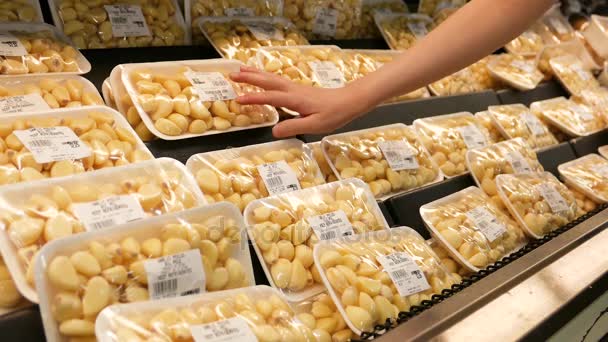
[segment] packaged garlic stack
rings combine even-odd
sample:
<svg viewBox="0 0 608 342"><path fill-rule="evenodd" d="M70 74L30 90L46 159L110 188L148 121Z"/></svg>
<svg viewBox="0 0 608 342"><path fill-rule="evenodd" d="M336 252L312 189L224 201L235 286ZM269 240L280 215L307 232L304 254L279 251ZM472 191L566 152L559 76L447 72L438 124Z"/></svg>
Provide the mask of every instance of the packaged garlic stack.
<svg viewBox="0 0 608 342"><path fill-rule="evenodd" d="M312 143L308 143L307 146L312 152L314 158L317 163L326 183L334 182L338 180L337 176L334 173L326 158L321 145L321 142L316 142Z"/></svg>
<svg viewBox="0 0 608 342"><path fill-rule="evenodd" d="M590 154L569 162L559 165L558 169L561 176L566 184L579 191L593 200L598 203L603 203L608 202L608 161L596 154Z"/></svg>
<svg viewBox="0 0 608 342"><path fill-rule="evenodd" d="M0 135L4 151L0 156L0 185L31 181L53 177L62 177L152 159L152 155L144 144L139 140L120 114L106 107L97 106L82 108L70 108L44 112L6 114L0 117Z"/></svg>
<svg viewBox="0 0 608 342"><path fill-rule="evenodd" d="M244 222L237 208L227 203L219 203L182 212L129 223L114 229L102 230L70 237L48 244L41 250L37 259L36 283L47 338L59 341L68 338L94 336L94 325L90 319L97 317L102 310L110 305L193 295L250 286L254 283L249 250L241 246L241 238L245 237Z"/></svg>
<svg viewBox="0 0 608 342"><path fill-rule="evenodd" d="M521 104L513 104L507 105L489 106L488 111L505 136L511 139L520 137L524 139L529 146L535 150L550 146L559 143L553 135L543 123L525 106Z"/></svg>
<svg viewBox="0 0 608 342"><path fill-rule="evenodd" d="M330 295L325 292L305 300L291 303L290 304L296 314L296 318L310 329L318 341L324 341L347 342L356 337L352 330L347 326L345 320L342 315L338 310Z"/></svg>
<svg viewBox="0 0 608 342"><path fill-rule="evenodd" d="M172 46L189 44L190 40L179 5L176 0L144 0L140 1L108 0L102 0L90 2L76 2L68 0L53 0L49 2L54 23L61 30L70 38L79 49L121 48L155 46Z"/></svg>
<svg viewBox="0 0 608 342"><path fill-rule="evenodd" d="M498 128L488 112L489 111L482 111L474 114L475 117L481 125L487 129L489 133L491 141L495 143L498 142L504 141L505 139L502 133Z"/></svg>
<svg viewBox="0 0 608 342"><path fill-rule="evenodd" d="M262 0L264 1L253 0L186 0L184 5L185 11L186 26L192 28L192 40L195 45L203 44L206 40L198 25L197 20L201 17L233 17L237 16L242 17L273 17L282 16L283 8L283 0Z"/></svg>
<svg viewBox="0 0 608 342"><path fill-rule="evenodd" d="M557 57L551 59L549 63L552 70L555 75L571 95L580 95L582 91L587 89L591 90L601 87L591 72L584 67L580 59L573 55L568 54Z"/></svg>
<svg viewBox="0 0 608 342"><path fill-rule="evenodd" d="M543 172L543 167L539 162L536 154L522 138L516 138L510 140L490 145L486 147L474 150L468 151L466 155L467 166L470 171L478 187L482 189L487 195L491 197L493 204L500 208L504 208L504 205L499 197L495 181L496 176L503 174L511 174L531 172Z"/></svg>
<svg viewBox="0 0 608 342"><path fill-rule="evenodd" d="M537 69L535 60L529 59L515 55L507 54L499 54L501 55L493 56L488 64L488 68L491 74L498 79L514 88L522 91L534 89L544 78L543 74Z"/></svg>
<svg viewBox="0 0 608 342"><path fill-rule="evenodd" d="M458 279L464 277L469 276L472 272L468 269L457 262L439 242L432 238L426 241L440 260L441 263L445 269Z"/></svg>
<svg viewBox="0 0 608 342"><path fill-rule="evenodd" d="M377 70L385 64L390 62L395 58L400 55L400 52L388 50L370 50L366 49L358 50L354 50L342 49L342 57L347 66L347 68L353 71L353 79L358 79L363 77L372 72ZM404 101L412 99L416 99L430 97L430 93L425 86L414 91L391 99L386 102Z"/></svg>
<svg viewBox="0 0 608 342"><path fill-rule="evenodd" d="M575 198L577 203L577 211L576 218L586 214L591 211L595 210L597 208L598 204L588 196L584 193L567 184L565 184L569 190Z"/></svg>
<svg viewBox="0 0 608 342"><path fill-rule="evenodd" d="M26 22L30 23L37 22L44 22L39 0L2 0L0 3L0 22Z"/></svg>
<svg viewBox="0 0 608 342"><path fill-rule="evenodd" d="M491 143L488 131L479 123L472 114L464 112L415 120L413 124L422 143L446 177L450 178L466 172L465 155L467 150L483 147Z"/></svg>
<svg viewBox="0 0 608 342"><path fill-rule="evenodd" d="M243 211L250 202L257 199L323 184L324 178L309 148L302 142L296 139L290 139L243 147L197 154L190 157L186 164L189 171L193 174L208 202L228 201Z"/></svg>
<svg viewBox="0 0 608 342"><path fill-rule="evenodd" d="M450 274L441 264L439 259L419 234L407 226L383 231L366 234L330 241L321 242L315 246L314 257L322 279L347 324L355 334L359 335L363 332L371 332L377 324L383 324L389 319L394 321L400 312L408 312L412 306L420 305L422 301L431 299L433 294L441 294L443 289L449 289L454 284L459 283L460 277Z"/></svg>
<svg viewBox="0 0 608 342"><path fill-rule="evenodd" d="M413 46L417 40L420 40L433 29L433 21L429 16L418 14L390 13L385 13L377 12L374 17L377 26L390 48L394 50L406 50Z"/></svg>
<svg viewBox="0 0 608 342"><path fill-rule="evenodd" d="M120 167L101 170L67 177L2 187L0 191L0 204L3 208L4 218L0 224L0 248L10 271L14 278L20 292L28 299L38 303L38 296L34 288L34 259L42 247L49 242L86 231L96 231L139 219L176 212L206 204L192 177L183 165L174 160L163 158Z"/></svg>
<svg viewBox="0 0 608 342"><path fill-rule="evenodd" d="M553 7L545 14L541 20L543 25L540 31L542 37L546 44L554 44L569 41L575 38L575 32L568 20L568 19L561 14L559 5Z"/></svg>
<svg viewBox="0 0 608 342"><path fill-rule="evenodd" d="M134 303L123 305L113 305L101 312L95 326L97 340L101 342L117 342L146 339L176 342L181 341L202 341L215 340L217 335L221 340L266 341L295 341L312 342L317 341L316 336L307 326L295 318L294 312L277 291L267 286L257 286L248 288L209 293L189 297L175 298L158 301Z"/></svg>
<svg viewBox="0 0 608 342"><path fill-rule="evenodd" d="M284 6L283 15L292 22L293 22L300 31L304 32L308 39L314 40L335 39L352 39L357 38L357 29L360 22L361 12L362 0L311 0L307 1L293 0L284 0Z"/></svg>
<svg viewBox="0 0 608 342"><path fill-rule="evenodd" d="M287 19L280 17L201 17L197 23L199 29L222 57L239 60L244 63L253 63L254 58L261 47L276 46L287 46L308 45L309 43L299 30Z"/></svg>
<svg viewBox="0 0 608 342"><path fill-rule="evenodd" d="M487 56L479 61L453 74L433 83L428 86L429 90L436 96L445 96L476 92L491 89L497 89L500 85L491 75L488 67L488 63L491 56Z"/></svg>
<svg viewBox="0 0 608 342"><path fill-rule="evenodd" d="M354 71L344 61L341 50L337 46L321 45L308 46L280 47L261 48L258 52L257 59L257 64L259 69L285 77L299 84L316 86L326 88L338 88L343 87L345 83L354 79Z"/></svg>
<svg viewBox="0 0 608 342"><path fill-rule="evenodd" d="M433 16L445 9L452 8L458 8L462 6L466 3L466 0L419 0L418 13L425 14L429 16Z"/></svg>
<svg viewBox="0 0 608 342"><path fill-rule="evenodd" d="M155 136L165 140L174 140L274 125L278 120L278 113L273 107L260 105L239 105L235 100L238 95L259 90L251 85L234 83L228 78L228 74L239 70L243 64L237 61L229 61L221 59L210 60L183 61L131 64L122 65L120 75L122 83L128 96L128 101L121 101L118 106L121 112L126 113L127 119L137 113L149 131ZM140 125L135 116L134 121L129 119L131 125ZM122 99L125 95L117 90L116 96ZM130 102L133 108L124 106Z"/></svg>
<svg viewBox="0 0 608 342"><path fill-rule="evenodd" d="M448 196L424 205L420 209L420 213L426 225L437 240L448 250L449 254L454 256L459 263L471 271L476 272L512 253L524 246L527 241L523 231L519 227L517 223L497 206L493 204L489 197L478 188L473 186Z"/></svg>
<svg viewBox="0 0 608 342"><path fill-rule="evenodd" d="M313 260L313 248L318 241L329 240L344 236L379 230L387 230L388 226L368 186L358 179L349 179L298 191L274 196L254 201L247 206L244 215L248 233L268 280L273 287L280 289L289 301L300 301L325 291L320 276Z"/></svg>
<svg viewBox="0 0 608 342"><path fill-rule="evenodd" d="M409 13L409 10L407 6L403 1L397 0L362 0L362 9L361 20L358 26L357 38L381 38L381 33L379 32L374 20L375 13Z"/></svg>
<svg viewBox="0 0 608 342"><path fill-rule="evenodd" d="M535 57L541 52L544 47L544 44L541 36L537 33L539 25L543 25L538 23L534 23L532 27L523 33L518 37L514 39L505 45L505 48L509 53L526 57Z"/></svg>
<svg viewBox="0 0 608 342"><path fill-rule="evenodd" d="M91 65L81 53L71 45L70 40L53 26L40 23L0 23L0 32L6 39L6 46L0 53L0 75L16 75L50 73L75 74L83 74L91 71Z"/></svg>
<svg viewBox="0 0 608 342"><path fill-rule="evenodd" d="M600 114L604 121L608 123L608 89L604 87L597 87L599 88L587 89L583 90L579 96L574 96L570 99L577 103L583 103L591 107L595 112Z"/></svg>
<svg viewBox="0 0 608 342"><path fill-rule="evenodd" d="M534 173L506 174L497 176L496 185L500 196L511 214L529 236L538 239L546 234L563 226L575 218L577 211L577 203L572 193L549 172Z"/></svg>
<svg viewBox="0 0 608 342"><path fill-rule="evenodd" d="M536 115L542 117L552 125L556 127L571 137L585 136L597 132L605 127L604 118L591 107L584 104L574 102L563 97L559 97L547 100L534 102L530 106L531 111Z"/></svg>
<svg viewBox="0 0 608 342"><path fill-rule="evenodd" d="M443 180L443 175L426 150L420 142L413 129L402 124L396 124L374 128L327 136L322 141L323 151L335 175L340 179L359 178L368 184L373 194L379 199L385 199L391 196Z"/></svg>
<svg viewBox="0 0 608 342"><path fill-rule="evenodd" d="M63 76L35 76L13 77L0 79L0 113L4 114L30 112L47 111L54 109L79 107L84 106L103 105L104 103L99 93L93 84L83 77L74 75L65 75Z"/></svg>

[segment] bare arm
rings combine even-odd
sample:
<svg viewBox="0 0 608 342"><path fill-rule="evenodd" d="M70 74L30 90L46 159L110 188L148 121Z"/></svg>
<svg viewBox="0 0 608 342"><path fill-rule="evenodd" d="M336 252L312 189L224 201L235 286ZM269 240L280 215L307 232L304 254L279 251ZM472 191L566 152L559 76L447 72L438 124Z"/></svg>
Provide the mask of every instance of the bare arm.
<svg viewBox="0 0 608 342"><path fill-rule="evenodd" d="M552 4L554 0L472 0L411 48L405 52L395 60L376 71L339 89L323 89L298 85L279 76L269 74L250 68L244 68L238 73L232 75L233 80L257 85L267 91L242 96L237 100L243 104L268 104L279 107L285 107L301 113L302 117L281 122L272 130L275 136L284 137L307 133L326 133L342 126L388 99L412 91L453 73L479 60L519 35L538 19Z"/></svg>

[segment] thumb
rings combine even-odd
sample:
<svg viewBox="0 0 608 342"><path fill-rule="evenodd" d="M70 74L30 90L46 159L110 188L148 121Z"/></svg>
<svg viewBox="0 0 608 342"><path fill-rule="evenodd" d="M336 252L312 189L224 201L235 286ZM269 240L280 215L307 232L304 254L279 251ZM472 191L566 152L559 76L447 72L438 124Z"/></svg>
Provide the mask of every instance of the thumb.
<svg viewBox="0 0 608 342"><path fill-rule="evenodd" d="M327 129L318 115L313 114L309 116L296 118L283 121L274 126L273 131L273 135L277 138L282 138L291 137L299 134L324 133Z"/></svg>

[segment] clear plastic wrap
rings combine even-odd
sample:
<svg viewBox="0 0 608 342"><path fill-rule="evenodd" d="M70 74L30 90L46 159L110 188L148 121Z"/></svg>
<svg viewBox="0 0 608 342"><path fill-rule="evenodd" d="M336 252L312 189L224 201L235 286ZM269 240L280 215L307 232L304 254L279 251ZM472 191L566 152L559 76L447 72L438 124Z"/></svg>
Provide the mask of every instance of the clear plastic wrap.
<svg viewBox="0 0 608 342"><path fill-rule="evenodd" d="M456 274L462 277L467 277L472 273L468 268L464 267L454 259L442 245L434 239L432 238L426 241L440 260L441 263L446 270L451 273Z"/></svg>
<svg viewBox="0 0 608 342"><path fill-rule="evenodd" d="M312 151L313 156L327 184L328 183L333 182L338 180L337 176L334 173L327 159L326 158L321 145L320 140L319 142L309 143L307 144L308 148Z"/></svg>
<svg viewBox="0 0 608 342"><path fill-rule="evenodd" d="M439 259L419 234L406 226L383 231L318 243L314 249L314 258L323 281L348 326L358 335L364 332L371 332L376 324L383 324L389 319L393 321L397 319L399 312L408 312L411 306L418 305L424 300L430 300L433 294L438 294L461 281L459 275L449 273L442 265Z"/></svg>
<svg viewBox="0 0 608 342"><path fill-rule="evenodd" d="M240 105L234 100L238 95L259 90L255 87L231 81L227 75L231 72L238 71L243 64L237 61L230 61L222 59L212 59L208 60L184 61L132 64L123 65L120 77L135 109L126 109L127 119L131 115L129 111L136 111L150 132L163 140L174 140L275 125L278 120L278 113L273 107L258 105ZM129 120L132 126L136 123Z"/></svg>
<svg viewBox="0 0 608 342"><path fill-rule="evenodd" d="M416 41L421 39L433 29L433 21L429 16L420 14L394 13L381 13L377 12L374 16L376 24L390 48L394 50L407 50L416 43Z"/></svg>
<svg viewBox="0 0 608 342"><path fill-rule="evenodd" d="M297 0L284 0L284 8L283 15L294 23L298 29L305 33L308 39L316 40L331 39L350 39L357 38L357 28L360 23L362 0L309 0L305 1Z"/></svg>
<svg viewBox="0 0 608 342"><path fill-rule="evenodd" d="M44 22L39 0L0 0L0 22Z"/></svg>
<svg viewBox="0 0 608 342"><path fill-rule="evenodd" d="M603 203L608 202L608 161L596 154L592 153L585 156L558 166L559 173L566 184L571 187L576 189L597 203Z"/></svg>
<svg viewBox="0 0 608 342"><path fill-rule="evenodd" d="M342 236L389 229L387 224L368 186L358 179L350 179L254 201L247 206L244 215L249 236L268 280L272 286L282 291L289 301L299 301L325 291L321 279L313 261L313 248L318 241L335 239Z"/></svg>
<svg viewBox="0 0 608 342"><path fill-rule="evenodd" d="M532 27L523 33L518 37L514 39L505 45L505 49L510 53L527 57L535 57L541 52L544 47L544 43L541 36L537 32L537 28L543 24L535 23Z"/></svg>
<svg viewBox="0 0 608 342"><path fill-rule="evenodd" d="M86 173L73 176L2 187L0 191L0 204L3 209L3 217L0 224L0 249L21 293L31 301L37 302L38 297L33 287L34 281L34 266L33 259L42 247L48 242L82 232L107 228L132 220L179 211L206 204L192 177L181 163L171 159L163 158L115 168L106 169L91 173ZM103 208L103 213L99 213L99 208Z"/></svg>
<svg viewBox="0 0 608 342"><path fill-rule="evenodd" d="M499 197L495 181L496 176L502 174L510 174L526 172L540 172L545 171L539 162L536 154L522 138L516 138L491 145L484 148L468 151L466 155L467 168L471 171L472 176L478 187L482 189L487 195L491 197L493 204L504 210L504 205Z"/></svg>
<svg viewBox="0 0 608 342"><path fill-rule="evenodd" d="M309 45L308 41L290 21L281 17L203 17L198 20L198 26L207 39L223 58L236 59L248 64L250 59L254 58L261 47L272 46L288 46Z"/></svg>
<svg viewBox="0 0 608 342"><path fill-rule="evenodd" d="M77 320L94 319L105 307L115 304L184 296L250 286L254 284L253 273L243 219L239 211L227 202L193 209L175 214L161 216L129 223L116 228L77 235L46 245L39 253L36 262L36 281L46 338L56 341L66 341L71 338L88 336L75 335L67 328Z"/></svg>
<svg viewBox="0 0 608 342"><path fill-rule="evenodd" d="M327 341L346 342L356 337L352 330L347 326L345 321L329 294L325 292L311 298L297 302L289 303L296 314L297 319L311 329L318 341Z"/></svg>
<svg viewBox="0 0 608 342"><path fill-rule="evenodd" d="M194 155L189 158L186 164L189 171L193 174L208 202L228 201L238 207L242 212L250 202L274 194L296 190L302 188L310 188L324 183L324 178L321 173L310 149L302 142L296 139L289 139L244 147L204 153Z"/></svg>
<svg viewBox="0 0 608 342"><path fill-rule="evenodd" d="M546 13L541 20L543 24L539 31L546 44L552 44L569 41L575 38L575 32L567 18L562 15L560 11L559 5L555 6Z"/></svg>
<svg viewBox="0 0 608 342"><path fill-rule="evenodd" d="M403 124L394 124L374 128L327 136L322 139L322 147L328 161L334 173L340 179L359 178L368 184L373 194L380 200L443 180L443 175L421 143L413 129Z"/></svg>
<svg viewBox="0 0 608 342"><path fill-rule="evenodd" d="M109 107L116 110L117 106L115 98L112 90L110 78L109 77L104 80L104 81L102 85L102 93L105 105Z"/></svg>
<svg viewBox="0 0 608 342"><path fill-rule="evenodd" d="M536 149L544 148L558 143L557 139L553 135L542 121L535 116L527 107L521 104L506 105L490 106L488 110L493 119L506 137L510 139L521 137L526 141L531 148Z"/></svg>
<svg viewBox="0 0 608 342"><path fill-rule="evenodd" d="M491 74L498 79L514 88L522 91L534 89L544 78L543 74L537 69L535 60L529 60L517 55L507 54L500 54L491 58L487 66Z"/></svg>
<svg viewBox="0 0 608 342"><path fill-rule="evenodd" d="M465 154L468 149L479 148L487 145L491 143L488 131L478 121L471 113L463 112L459 113L438 116L415 120L413 125L417 132L419 137L423 144L443 173L448 178L463 174L467 172L465 161Z"/></svg>
<svg viewBox="0 0 608 342"><path fill-rule="evenodd" d="M179 4L176 0L103 0L83 2L68 0L49 0L49 4L55 25L69 37L79 49L124 48L133 47L185 45L190 43L189 32L186 28Z"/></svg>
<svg viewBox="0 0 608 342"><path fill-rule="evenodd" d="M192 28L192 40L195 45L203 44L206 40L198 26L197 22L198 18L203 17L241 16L248 16L271 17L282 16L283 12L283 0L224 0L185 0L184 8L185 12L186 25Z"/></svg>
<svg viewBox="0 0 608 342"><path fill-rule="evenodd" d="M506 140L502 133L498 128L488 112L489 111L482 111L474 114L475 117L481 125L482 125L489 131L490 138L493 143L500 142Z"/></svg>
<svg viewBox="0 0 608 342"><path fill-rule="evenodd" d="M573 95L579 95L584 89L594 89L600 87L599 83L591 72L584 67L580 59L573 55L568 54L550 59L549 63L554 74L569 92Z"/></svg>
<svg viewBox="0 0 608 342"><path fill-rule="evenodd" d="M524 233L510 216L492 202L488 196L479 188L472 186L443 198L424 205L420 209L420 213L426 225L434 236L449 253L462 265L471 271L476 272L512 253L524 246L527 241Z"/></svg>
<svg viewBox="0 0 608 342"><path fill-rule="evenodd" d="M343 87L345 83L351 81L355 78L354 71L344 61L342 51L337 46L329 45L316 45L314 46L272 47L259 49L257 56L257 64L260 69L265 71L274 73L287 78L297 83L327 88L336 88Z"/></svg>
<svg viewBox="0 0 608 342"><path fill-rule="evenodd" d="M107 107L96 106L94 107L58 109L50 112L6 114L0 117L0 136L2 140L2 153L0 153L0 185L31 181L52 177L60 177L148 160L153 158L146 146L139 140L120 114Z"/></svg>
<svg viewBox="0 0 608 342"><path fill-rule="evenodd" d="M418 13L425 14L429 16L433 16L445 9L450 8L457 8L463 6L467 0L420 0L418 6Z"/></svg>
<svg viewBox="0 0 608 342"><path fill-rule="evenodd" d="M48 73L75 74L83 74L91 71L91 65L81 53L71 45L71 41L55 27L47 24L39 23L0 23L0 34L7 41L0 55L0 76Z"/></svg>
<svg viewBox="0 0 608 342"><path fill-rule="evenodd" d="M144 339L163 341L207 341L209 333L215 340L214 331L222 331L226 334L219 334L220 340L265 341L292 341L313 342L317 341L314 333L305 325L296 319L293 311L276 290L265 285L203 294L194 296L168 299L157 301L134 303L110 306L100 313L95 325L95 331L98 342L119 342Z"/></svg>
<svg viewBox="0 0 608 342"><path fill-rule="evenodd" d="M565 184L568 188L575 198L577 203L577 211L576 218L577 218L597 208L599 203L597 203L580 191L567 184Z"/></svg>
<svg viewBox="0 0 608 342"><path fill-rule="evenodd" d="M490 89L498 89L501 84L493 79L488 68L488 62L491 56L487 56L479 61L453 74L433 83L427 86L434 95L441 96L446 96L466 93L477 92Z"/></svg>
<svg viewBox="0 0 608 342"><path fill-rule="evenodd" d="M362 11L360 24L358 25L357 38L381 38L381 33L379 32L374 20L374 16L376 12L387 13L409 13L409 10L406 4L400 0L362 0Z"/></svg>
<svg viewBox="0 0 608 342"><path fill-rule="evenodd" d="M604 118L591 107L584 104L576 103L563 97L559 97L542 101L533 102L530 106L531 111L536 115L539 116L571 137L585 136L597 132L605 127Z"/></svg>
<svg viewBox="0 0 608 342"><path fill-rule="evenodd" d="M342 49L342 57L349 69L353 71L353 79L361 78L378 69L383 65L390 62L395 58L401 54L401 52L389 50L356 50ZM431 97L427 87L423 87L411 92L391 99L386 102L392 102Z"/></svg>
<svg viewBox="0 0 608 342"><path fill-rule="evenodd" d="M604 58L608 57L608 49L606 46L606 42L608 39L608 19L604 16L592 15L587 25L583 26L582 33L583 36L593 50L599 55Z"/></svg>
<svg viewBox="0 0 608 342"><path fill-rule="evenodd" d="M98 105L103 105L104 103L99 93L93 84L83 77L74 75L64 75L62 76L31 76L4 78L0 78L0 113L5 114L12 113L42 111L46 111L53 109Z"/></svg>
<svg viewBox="0 0 608 342"><path fill-rule="evenodd" d="M434 27L437 27L458 10L458 8L452 7L448 7L441 10L440 11L433 15Z"/></svg>
<svg viewBox="0 0 608 342"><path fill-rule="evenodd" d="M549 172L506 174L497 176L496 183L499 195L511 214L529 236L537 239L550 232L561 227L574 219L577 212L577 203L575 197L564 184L560 183L558 179Z"/></svg>
<svg viewBox="0 0 608 342"><path fill-rule="evenodd" d="M537 57L537 66L545 75L545 79L550 79L553 75L553 71L550 65L550 60L553 58L569 54L578 57L586 69L600 69L601 67L594 58L588 51L581 40L577 38L561 44L546 45Z"/></svg>
<svg viewBox="0 0 608 342"><path fill-rule="evenodd" d="M600 113L604 121L608 123L608 89L604 87L599 87L592 89L585 89L581 91L580 95L571 97L571 101L572 100L578 103L583 103L593 108L595 112Z"/></svg>

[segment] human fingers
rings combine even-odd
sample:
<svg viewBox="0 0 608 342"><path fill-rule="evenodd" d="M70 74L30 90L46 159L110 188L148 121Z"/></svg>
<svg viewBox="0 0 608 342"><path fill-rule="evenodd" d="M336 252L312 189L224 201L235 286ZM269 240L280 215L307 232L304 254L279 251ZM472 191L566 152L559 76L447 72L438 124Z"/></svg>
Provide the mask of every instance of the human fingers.
<svg viewBox="0 0 608 342"><path fill-rule="evenodd" d="M276 107L284 107L299 112L301 111L302 103L304 99L300 96L281 91L269 90L269 91L250 93L245 94L240 96L236 99L239 104L248 105L270 105Z"/></svg>
<svg viewBox="0 0 608 342"><path fill-rule="evenodd" d="M316 134L325 133L332 130L334 128L328 126L328 121L320 116L318 113L310 116L296 118L283 121L273 127L273 135L277 138L282 138L291 137L300 134Z"/></svg>
<svg viewBox="0 0 608 342"><path fill-rule="evenodd" d="M256 86L263 89L268 90L286 90L289 84L288 80L278 76L269 73L261 72L256 72L243 71L239 72L230 74L230 78L234 81L240 83L244 83Z"/></svg>

